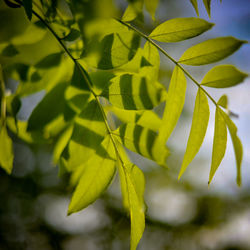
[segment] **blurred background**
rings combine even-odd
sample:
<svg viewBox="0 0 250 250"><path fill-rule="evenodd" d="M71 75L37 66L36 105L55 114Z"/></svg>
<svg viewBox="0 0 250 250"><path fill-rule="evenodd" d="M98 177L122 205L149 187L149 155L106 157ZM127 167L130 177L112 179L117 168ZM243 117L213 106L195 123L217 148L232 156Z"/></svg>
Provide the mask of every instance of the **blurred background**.
<svg viewBox="0 0 250 250"><path fill-rule="evenodd" d="M177 127L171 137L169 143L171 154L168 160L169 170L162 169L154 164L131 153L131 157L143 169L146 179L145 199L147 206L146 229L138 249L148 250L155 249L159 250L206 249L231 250L250 249L250 123L250 77L244 83L236 87L221 90L207 89L217 101L222 94L227 94L229 98L229 108L240 117L233 119L238 128L238 132L243 144L244 152L242 168L242 187L238 188L236 184L236 167L233 149L229 138L225 157L209 189L207 185L212 151L214 107L210 105L211 110L210 121L207 134L201 150L180 181L176 181L187 141L192 119L196 88L192 82L188 82L185 108ZM66 217L70 196L70 191L68 187L68 176L58 177L58 168L52 164L52 148L45 146L29 146L14 138L15 163L13 173L9 176L0 169L0 250L37 250L44 249L73 250L84 249L88 250L129 249L130 226L128 218L122 207L119 183L117 178L97 202L80 212ZM196 43L214 37L231 35L243 40L250 40L250 0L224 0L220 1L212 0L210 21L216 24L214 28L198 38L175 44L160 44L177 60L187 48ZM161 1L156 13L157 20L155 25L146 14L146 24L149 31L157 24L171 18L197 16L188 0L165 0ZM233 64L243 71L250 73L250 45L244 45L239 51L230 57L223 60L222 64ZM18 114L19 118L28 117L34 106L43 95L39 93L22 100L22 108ZM173 65L161 55L161 82L168 85ZM216 64L203 67L186 67L200 81L205 73ZM103 2L113 2L107 0L101 1L85 0L90 4L100 9ZM200 17L209 20L202 3L198 0L200 13ZM126 2L121 0L113 1L118 9L125 10Z"/></svg>

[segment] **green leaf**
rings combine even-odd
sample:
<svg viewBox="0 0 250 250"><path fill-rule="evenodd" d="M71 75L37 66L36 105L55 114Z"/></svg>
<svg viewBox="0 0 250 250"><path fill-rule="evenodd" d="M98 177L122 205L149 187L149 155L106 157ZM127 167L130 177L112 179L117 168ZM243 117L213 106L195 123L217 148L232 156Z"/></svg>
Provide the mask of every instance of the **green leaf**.
<svg viewBox="0 0 250 250"><path fill-rule="evenodd" d="M100 144L103 140L107 132L107 130L103 119L103 115L101 110L98 104L95 100L88 103L84 110L77 116L75 118L73 133L67 149L68 151L66 155L64 154L68 164L68 169L74 169L85 162L95 153L96 149Z"/></svg>
<svg viewBox="0 0 250 250"><path fill-rule="evenodd" d="M2 125L0 128L0 166L9 174L11 173L13 166L13 160L14 158L12 141L10 137L9 138L8 133L5 125Z"/></svg>
<svg viewBox="0 0 250 250"><path fill-rule="evenodd" d="M133 21L135 19L142 13L143 3L143 1L141 0L134 0L136 1L131 2L126 9L122 17L122 21L127 22Z"/></svg>
<svg viewBox="0 0 250 250"><path fill-rule="evenodd" d="M118 136L119 142L130 150L139 154L156 162L161 166L165 166L167 156L168 156L169 152L165 145L159 143L160 139L157 133L150 129L145 128L137 124L131 123L127 123L129 124L124 124L119 127L117 131L114 131L114 135Z"/></svg>
<svg viewBox="0 0 250 250"><path fill-rule="evenodd" d="M80 179L75 191L74 192L69 206L68 213L69 214L79 211L86 207L95 201L103 192L107 188L111 181L114 175L115 171L115 151L110 136L107 136L102 143L96 155L94 155L84 164Z"/></svg>
<svg viewBox="0 0 250 250"><path fill-rule="evenodd" d="M197 0L190 0L190 1L194 8L196 12L197 16L199 16L199 12L198 7Z"/></svg>
<svg viewBox="0 0 250 250"><path fill-rule="evenodd" d="M226 95L223 95L219 100L217 103L217 104L226 109L228 108L228 99Z"/></svg>
<svg viewBox="0 0 250 250"><path fill-rule="evenodd" d="M159 0L144 0L145 6L147 11L148 11L151 16L154 21L155 19L155 12L158 6L159 2Z"/></svg>
<svg viewBox="0 0 250 250"><path fill-rule="evenodd" d="M187 167L191 162L194 158L195 156L198 152L201 146L205 136L208 124L209 118L209 107L207 98L203 91L199 88L197 94L196 98L192 124L191 129L189 136L185 154L183 160L181 168L179 175L179 179L185 171Z"/></svg>
<svg viewBox="0 0 250 250"><path fill-rule="evenodd" d="M19 52L15 46L11 44L8 45L2 49L1 54L3 56L9 57L13 57L17 55L18 53L19 55Z"/></svg>
<svg viewBox="0 0 250 250"><path fill-rule="evenodd" d="M172 75L168 91L168 95L164 111L163 118L163 122L162 126L159 131L159 135L163 142L164 143L167 141L175 127L177 123L182 112L183 106L184 106L186 89L186 79L184 74L182 70L177 66L176 66L172 74Z"/></svg>
<svg viewBox="0 0 250 250"><path fill-rule="evenodd" d="M157 132L162 124L162 122L158 115L153 111L151 110L140 111L130 110L125 110L117 108L114 106L110 106L106 109L109 111L110 111L115 114L118 119L124 123L135 123L142 126L143 127L150 129L156 132Z"/></svg>
<svg viewBox="0 0 250 250"><path fill-rule="evenodd" d="M55 119L62 113L64 108L65 102L64 98L63 98L65 90L68 84L66 83L62 83L57 85L49 92L47 94L35 108L31 114L28 121L28 131L42 129L46 125Z"/></svg>
<svg viewBox="0 0 250 250"><path fill-rule="evenodd" d="M219 37L221 38L216 38L205 41L198 44L186 50L179 60L179 64L180 63L188 65L194 65L194 66L207 64L219 61L227 57L232 54L241 47L242 43L243 44L247 42L243 41L237 39L233 37Z"/></svg>
<svg viewBox="0 0 250 250"><path fill-rule="evenodd" d="M59 160L70 139L73 131L73 126L69 126L62 134L57 141L54 147L53 154L53 160L54 164L58 163Z"/></svg>
<svg viewBox="0 0 250 250"><path fill-rule="evenodd" d="M25 12L29 20L33 19L32 18L32 0L24 0L22 1L23 5L23 6L25 10Z"/></svg>
<svg viewBox="0 0 250 250"><path fill-rule="evenodd" d="M230 118L224 111L221 111L229 131L232 141L234 149L236 161L237 167L237 182L238 186L241 186L241 166L243 154L243 149L242 144L237 134L237 128L233 121Z"/></svg>
<svg viewBox="0 0 250 250"><path fill-rule="evenodd" d="M143 199L144 193L145 181L143 173L137 166L131 163L124 162L118 161L119 173L122 192L124 198L127 202L127 205L130 213L131 225L131 235L130 250L136 250L138 244L142 236L145 226L145 217L144 212L145 208L144 201L144 197Z"/></svg>
<svg viewBox="0 0 250 250"><path fill-rule="evenodd" d="M235 67L231 65L218 65L213 68L206 74L201 83L203 85L208 87L221 88L225 88L234 86L242 82L248 75L240 71Z"/></svg>
<svg viewBox="0 0 250 250"><path fill-rule="evenodd" d="M51 54L47 56L40 61L35 65L36 68L43 69L51 68L59 65L62 57L62 53L53 53L55 54Z"/></svg>
<svg viewBox="0 0 250 250"><path fill-rule="evenodd" d="M164 100L165 92L164 87L159 86L148 81L146 77L142 77L138 74L132 74L124 73L126 74L121 74L111 79L111 83L108 87L103 90L102 96L106 97L114 106L125 109L132 110L147 109L151 109L157 105Z"/></svg>
<svg viewBox="0 0 250 250"><path fill-rule="evenodd" d="M221 109L217 107L216 109L215 118L214 137L213 144L212 159L210 172L209 176L209 180L208 184L210 185L214 175L218 168L224 156L226 150L227 138L227 131L226 124L224 119L223 114Z"/></svg>
<svg viewBox="0 0 250 250"><path fill-rule="evenodd" d="M176 42L188 39L197 36L210 29L214 24L210 23L203 19L190 17L191 18L179 18L171 19L161 24L155 28L149 36L151 38L158 41L163 42Z"/></svg>
<svg viewBox="0 0 250 250"><path fill-rule="evenodd" d="M211 0L203 0L203 3L205 7L209 17L211 17Z"/></svg>

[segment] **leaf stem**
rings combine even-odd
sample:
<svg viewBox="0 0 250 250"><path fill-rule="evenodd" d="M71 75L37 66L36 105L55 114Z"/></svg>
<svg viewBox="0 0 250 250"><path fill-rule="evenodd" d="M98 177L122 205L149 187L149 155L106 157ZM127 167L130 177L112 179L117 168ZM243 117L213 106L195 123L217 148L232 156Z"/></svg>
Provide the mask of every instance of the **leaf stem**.
<svg viewBox="0 0 250 250"><path fill-rule="evenodd" d="M185 73L187 77L191 79L196 85L199 88L204 92L215 105L217 108L218 104L217 103L212 97L199 83L189 72L172 57L161 47L148 36L139 30L135 27L119 19L116 19L117 21L126 26L134 31L142 37L149 42L154 46L163 54L177 66Z"/></svg>

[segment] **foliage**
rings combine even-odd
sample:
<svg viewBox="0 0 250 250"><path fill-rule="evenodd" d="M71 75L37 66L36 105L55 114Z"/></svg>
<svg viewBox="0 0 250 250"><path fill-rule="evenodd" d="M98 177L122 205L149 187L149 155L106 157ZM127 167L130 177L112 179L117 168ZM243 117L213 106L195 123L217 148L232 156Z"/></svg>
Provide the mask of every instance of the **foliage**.
<svg viewBox="0 0 250 250"><path fill-rule="evenodd" d="M145 182L143 172L129 158L125 148L156 162L161 166L166 167L166 158L170 154L166 144L180 117L184 106L187 83L186 78L191 79L198 89L194 108L192 125L185 153L179 175L179 179L199 151L205 136L209 119L209 98L216 107L212 160L209 179L210 183L225 154L228 128L233 142L237 166L237 184L241 185L241 164L243 151L236 127L229 115L226 96L222 96L217 103L203 87L224 88L234 86L242 82L247 75L231 65L221 65L213 67L204 77L201 83L197 82L189 72L182 65L199 66L219 61L232 54L246 42L232 37L221 37L208 40L195 45L185 51L177 62L156 42L173 43L196 37L212 28L213 24L199 18L177 18L160 23L148 36L135 27L143 22L143 5L154 20L158 1L139 0L130 2L122 17L108 1L106 7L111 13L88 15L88 9L93 7L90 2L71 1L5 0L6 6L2 6L1 12L11 21L1 32L0 51L0 62L3 68L3 77L1 74L1 97L0 164L7 173L11 173L13 162L13 149L10 133L30 144L46 143L54 145L54 162L59 165L61 174L66 172L71 174L70 184L75 188L69 208L69 214L79 211L95 201L109 185L118 169L124 206L131 218L131 249L136 249L145 228L145 206L143 197ZM34 109L27 121L17 120L22 98L43 90L46 94ZM168 90L159 82L160 52L175 64ZM9 78L18 81L17 89L11 94L6 93L4 81ZM154 110L160 103L165 103L163 117L158 116ZM204 1L209 16L211 1ZM190 1L193 6L198 15L197 1ZM141 38L147 42L142 46Z"/></svg>

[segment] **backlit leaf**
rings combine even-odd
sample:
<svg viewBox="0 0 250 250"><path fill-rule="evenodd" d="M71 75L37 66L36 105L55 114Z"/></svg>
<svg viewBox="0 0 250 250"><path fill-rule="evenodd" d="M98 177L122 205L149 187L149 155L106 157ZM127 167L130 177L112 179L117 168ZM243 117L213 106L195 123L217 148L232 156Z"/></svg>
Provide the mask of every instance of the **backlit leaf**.
<svg viewBox="0 0 250 250"><path fill-rule="evenodd" d="M215 118L214 137L213 144L212 159L210 172L209 177L209 184L210 184L212 180L214 175L218 168L224 156L226 150L227 138L227 131L226 124L224 119L223 114L221 109L217 107L216 109Z"/></svg>
<svg viewBox="0 0 250 250"><path fill-rule="evenodd" d="M180 178L185 171L187 167L191 162L195 156L198 152L201 146L205 136L208 124L209 116L209 107L207 98L203 91L199 88L197 94L196 98L192 124L186 149L178 179L179 178Z"/></svg>
<svg viewBox="0 0 250 250"><path fill-rule="evenodd" d="M1 124L0 131L0 166L9 174L11 173L13 166L13 159L14 159L12 142L11 138L9 136L5 125Z"/></svg>
<svg viewBox="0 0 250 250"><path fill-rule="evenodd" d="M163 87L159 86L148 81L146 77L142 77L137 74L130 74L126 73L117 76L111 79L111 83L108 88L104 89L102 96L106 97L114 106L125 109L132 110L147 109L151 109L157 105L164 100L165 91Z"/></svg>
<svg viewBox="0 0 250 250"><path fill-rule="evenodd" d="M237 134L237 128L233 121L230 118L224 111L221 111L224 118L230 134L232 141L234 149L236 161L237 167L237 182L238 186L241 186L241 166L243 154L243 149L242 144Z"/></svg>
<svg viewBox="0 0 250 250"><path fill-rule="evenodd" d="M129 124L124 124L119 127L117 131L114 131L114 135L119 136L120 140L119 141L126 147L130 150L139 154L156 162L161 166L165 166L167 156L168 156L169 152L165 145L158 143L160 141L157 133L150 129L145 128L137 124L131 123L127 123Z"/></svg>
<svg viewBox="0 0 250 250"><path fill-rule="evenodd" d="M191 18L179 18L171 19L161 24L155 28L149 36L151 38L158 41L163 42L176 42L188 39L197 36L210 29L213 25L214 24L210 23L203 19L190 17Z"/></svg>
<svg viewBox="0 0 250 250"><path fill-rule="evenodd" d="M155 12L158 6L159 2L159 0L144 0L145 5L146 9L149 13L151 16L154 21L155 19Z"/></svg>
<svg viewBox="0 0 250 250"><path fill-rule="evenodd" d="M141 0L136 0L130 3L129 4L124 13L122 17L122 19L124 22L128 22L132 21L137 18L138 15L141 14L143 5L143 1Z"/></svg>
<svg viewBox="0 0 250 250"><path fill-rule="evenodd" d="M162 140L164 143L167 141L175 127L177 123L182 112L183 106L184 106L186 89L186 79L184 74L182 70L177 66L176 66L172 74L172 75L168 91L168 95L164 111L163 117L163 121L162 126L159 131L159 135Z"/></svg>
<svg viewBox="0 0 250 250"><path fill-rule="evenodd" d="M179 60L180 63L190 65L195 65L193 66L207 64L219 61L232 54L244 44L246 42L237 39L233 37L219 37L221 38L216 38L205 41L198 44L186 50Z"/></svg>
<svg viewBox="0 0 250 250"><path fill-rule="evenodd" d="M122 193L128 203L128 208L130 213L131 227L131 233L130 250L136 250L138 244L142 236L145 226L145 217L144 212L145 208L144 201L144 191L145 181L143 173L136 165L130 163L118 161L120 181L121 185Z"/></svg>
<svg viewBox="0 0 250 250"><path fill-rule="evenodd" d="M201 83L203 85L208 87L221 88L225 88L234 86L242 82L248 75L242 72L241 72L235 67L231 65L218 65L213 68L206 74Z"/></svg>
<svg viewBox="0 0 250 250"><path fill-rule="evenodd" d="M103 192L107 188L111 181L114 175L115 171L115 151L110 136L107 136L102 143L100 148L98 149L97 154L93 155L88 161L84 163L80 179L74 192L68 209L68 214L74 213L79 211L86 207L95 201Z"/></svg>

